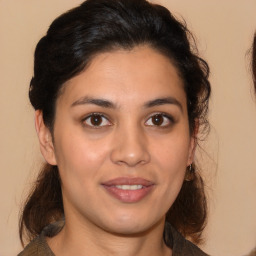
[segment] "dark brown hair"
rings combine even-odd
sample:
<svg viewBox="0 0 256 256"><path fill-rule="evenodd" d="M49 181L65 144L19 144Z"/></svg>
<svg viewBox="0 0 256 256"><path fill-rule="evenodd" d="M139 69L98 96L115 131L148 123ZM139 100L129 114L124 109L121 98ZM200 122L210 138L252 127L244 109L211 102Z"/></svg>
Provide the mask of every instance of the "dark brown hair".
<svg viewBox="0 0 256 256"><path fill-rule="evenodd" d="M254 37L252 51L252 68L253 78L255 93L256 91L256 34L255 32Z"/></svg>
<svg viewBox="0 0 256 256"><path fill-rule="evenodd" d="M148 45L168 57L176 67L183 81L186 95L190 131L193 136L198 123L201 132L207 130L208 126L207 118L208 104L211 88L208 80L209 70L207 63L198 56L193 38L184 23L180 22L165 8L159 5L151 4L145 0L88 0L79 6L62 15L53 21L47 33L38 43L35 51L34 74L30 84L29 97L34 109L42 111L45 124L53 131L54 124L56 100L64 83L84 70L95 55L118 48L131 49L138 45ZM61 184L57 166L44 165L35 184L25 204L20 221L20 237L22 242L25 237L30 240L40 233L45 226L61 218L64 214L61 190ZM184 182L178 197L167 213L166 220L170 223L186 237L190 237L194 242L198 243L205 225L207 214L207 207L203 181L196 169L194 162L188 177Z"/></svg>

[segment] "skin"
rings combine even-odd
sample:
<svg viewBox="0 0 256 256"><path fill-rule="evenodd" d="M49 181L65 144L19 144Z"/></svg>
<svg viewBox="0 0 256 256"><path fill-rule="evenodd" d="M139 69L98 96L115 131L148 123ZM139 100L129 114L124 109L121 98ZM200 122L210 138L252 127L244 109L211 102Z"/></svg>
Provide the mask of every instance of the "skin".
<svg viewBox="0 0 256 256"><path fill-rule="evenodd" d="M53 165L58 165L62 183L63 200L66 223L62 231L48 242L53 251L57 255L171 255L171 249L164 244L162 237L166 213L175 200L183 183L186 167L192 163L194 155L195 141L189 130L186 97L183 87L183 83L174 66L169 59L148 46L141 46L129 51L125 50L120 50L99 54L83 72L66 83L61 94L57 100L53 137L48 128L44 125L41 111L36 111L36 127L40 141L41 151L47 162ZM101 183L119 177L139 177L153 182L153 187L147 195L137 202L124 202L110 195ZM96 119L91 117L92 113L97 113ZM97 127L92 124L98 119Z"/></svg>

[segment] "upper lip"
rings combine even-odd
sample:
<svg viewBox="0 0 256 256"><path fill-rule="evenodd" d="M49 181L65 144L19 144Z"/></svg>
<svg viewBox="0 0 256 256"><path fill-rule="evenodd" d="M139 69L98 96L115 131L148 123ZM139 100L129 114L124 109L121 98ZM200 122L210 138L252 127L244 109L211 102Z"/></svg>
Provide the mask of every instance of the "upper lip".
<svg viewBox="0 0 256 256"><path fill-rule="evenodd" d="M153 182L143 178L139 177L117 177L119 178L112 179L108 181L102 183L102 185L108 186L125 185L141 185L145 187L150 186L155 184Z"/></svg>

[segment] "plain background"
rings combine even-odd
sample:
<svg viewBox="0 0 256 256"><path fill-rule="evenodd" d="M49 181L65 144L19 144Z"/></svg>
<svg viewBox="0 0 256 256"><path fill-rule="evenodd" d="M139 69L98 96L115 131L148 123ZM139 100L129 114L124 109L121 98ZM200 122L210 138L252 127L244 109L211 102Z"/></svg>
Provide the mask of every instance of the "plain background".
<svg viewBox="0 0 256 256"><path fill-rule="evenodd" d="M205 234L206 242L202 249L214 256L237 256L246 255L256 244L256 106L252 88L250 68L250 55L249 51L256 26L256 0L217 0L213 1L201 0L164 0L159 2L166 6L179 18L184 18L197 39L200 54L208 61L211 69L211 80L213 92L210 104L210 114L211 132L202 150L197 150L197 158L204 158L201 165L203 174L206 178L208 195L210 204L210 214L207 228ZM18 216L20 207L42 161L34 128L33 112L28 100L28 86L32 75L33 63L33 54L36 43L45 33L52 20L58 15L83 1L80 0L0 0L0 132L0 256L7 256L16 255L21 249L18 234Z"/></svg>

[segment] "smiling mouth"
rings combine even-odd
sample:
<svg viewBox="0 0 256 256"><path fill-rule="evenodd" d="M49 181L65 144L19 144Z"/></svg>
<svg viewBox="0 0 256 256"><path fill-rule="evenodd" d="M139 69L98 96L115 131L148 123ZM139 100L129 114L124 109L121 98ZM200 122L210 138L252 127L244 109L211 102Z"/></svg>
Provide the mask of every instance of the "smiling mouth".
<svg viewBox="0 0 256 256"><path fill-rule="evenodd" d="M116 185L115 187L119 189L126 190L136 190L144 188L143 187L143 185Z"/></svg>
<svg viewBox="0 0 256 256"><path fill-rule="evenodd" d="M102 185L110 196L115 198L124 203L135 203L141 201L151 193L155 185L154 183L145 179L136 177L134 178L121 177L103 183Z"/></svg>

